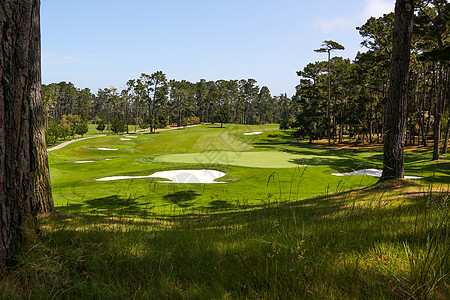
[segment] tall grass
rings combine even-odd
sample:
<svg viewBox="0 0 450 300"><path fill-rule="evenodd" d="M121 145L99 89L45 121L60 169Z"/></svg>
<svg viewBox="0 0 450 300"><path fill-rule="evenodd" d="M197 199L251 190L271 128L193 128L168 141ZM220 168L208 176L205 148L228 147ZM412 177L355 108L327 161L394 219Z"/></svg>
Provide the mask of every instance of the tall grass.
<svg viewBox="0 0 450 300"><path fill-rule="evenodd" d="M168 299L293 299L312 298L343 299L347 298L388 299L448 299L450 295L448 274L449 268L449 231L448 190L424 190L405 181L398 181L355 191L336 193L290 203L266 202L260 207L209 213L193 211L185 214L130 217L115 210L101 215L89 214L73 216L60 213L41 217L41 238L32 236L24 246L18 267L0 282L0 298L7 299L37 298Z"/></svg>

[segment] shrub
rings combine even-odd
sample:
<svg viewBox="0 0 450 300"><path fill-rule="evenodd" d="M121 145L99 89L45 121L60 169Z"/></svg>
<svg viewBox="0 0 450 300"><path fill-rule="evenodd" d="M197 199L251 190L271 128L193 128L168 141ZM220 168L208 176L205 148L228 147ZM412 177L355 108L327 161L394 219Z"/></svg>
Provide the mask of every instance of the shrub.
<svg viewBox="0 0 450 300"><path fill-rule="evenodd" d="M97 127L96 125L96 130L97 130L103 133L103 132L105 129L105 125L103 120L100 120L98 123Z"/></svg>
<svg viewBox="0 0 450 300"><path fill-rule="evenodd" d="M126 126L124 122L119 119L117 119L113 121L111 125L111 131L112 131L117 134L126 131Z"/></svg>
<svg viewBox="0 0 450 300"><path fill-rule="evenodd" d="M188 124L198 124L200 123L200 119L199 117L193 116L194 117L190 117L188 121Z"/></svg>

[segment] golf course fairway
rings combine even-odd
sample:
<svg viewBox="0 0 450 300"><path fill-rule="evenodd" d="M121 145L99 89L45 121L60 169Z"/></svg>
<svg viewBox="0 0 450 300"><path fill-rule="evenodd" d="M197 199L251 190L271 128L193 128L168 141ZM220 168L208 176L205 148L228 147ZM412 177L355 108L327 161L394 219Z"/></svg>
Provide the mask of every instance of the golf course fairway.
<svg viewBox="0 0 450 300"><path fill-rule="evenodd" d="M175 163L179 163L220 164L240 166L244 167L267 168L294 168L301 165L303 167L310 164L309 162L320 160L329 160L340 159L339 157L327 156L303 155L294 154L280 151L245 152L219 151L212 151L208 152L198 153L170 154L159 156L154 160L158 162Z"/></svg>
<svg viewBox="0 0 450 300"><path fill-rule="evenodd" d="M337 177L330 174L350 172L360 169L379 168L382 164L381 149L335 148L320 147L295 140L288 132L279 131L278 125L255 126L226 124L223 128L211 125L164 131L153 134L136 134L124 141L122 135L111 135L78 141L60 149L48 152L54 200L58 209L73 214L89 211L98 214L119 210L132 217L144 214L161 215L256 207L266 203L292 201L343 190L354 189L374 184L379 178L368 176L349 176ZM213 184L169 183L163 179L150 176L155 173L176 170L197 170L201 169L215 170L227 174L219 179L223 184ZM414 151L407 153L406 173L410 174L425 177L445 175L445 170L436 170L424 164L426 153ZM128 179L105 181L97 180L107 177ZM244 135L249 132L262 132L256 135ZM109 151L100 149L115 149Z"/></svg>

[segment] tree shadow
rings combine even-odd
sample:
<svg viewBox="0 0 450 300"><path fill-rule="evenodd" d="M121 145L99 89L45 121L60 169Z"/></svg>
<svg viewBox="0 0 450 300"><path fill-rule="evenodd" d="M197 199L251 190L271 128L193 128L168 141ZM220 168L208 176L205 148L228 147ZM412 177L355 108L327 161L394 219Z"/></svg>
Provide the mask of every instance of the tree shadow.
<svg viewBox="0 0 450 300"><path fill-rule="evenodd" d="M190 190L186 191L182 191L174 192L174 193L163 196L163 199L167 201L180 207L184 207L184 208L193 206L192 205L192 203L186 203L193 200L197 197L201 195L200 194L194 191Z"/></svg>
<svg viewBox="0 0 450 300"><path fill-rule="evenodd" d="M228 209L236 207L232 204L226 201L222 200L214 200L209 203L211 209L218 209L216 210L223 209Z"/></svg>
<svg viewBox="0 0 450 300"><path fill-rule="evenodd" d="M89 209L95 208L100 209L113 209L125 208L133 210L134 209L139 209L142 204L137 201L136 202L136 198L123 198L118 195L114 195L110 196L91 199L84 202Z"/></svg>

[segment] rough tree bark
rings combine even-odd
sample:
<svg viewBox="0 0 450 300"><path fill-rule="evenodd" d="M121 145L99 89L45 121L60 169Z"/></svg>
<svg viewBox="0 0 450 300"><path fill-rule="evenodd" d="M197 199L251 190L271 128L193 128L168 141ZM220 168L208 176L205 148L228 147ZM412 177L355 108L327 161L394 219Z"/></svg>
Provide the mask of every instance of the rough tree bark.
<svg viewBox="0 0 450 300"><path fill-rule="evenodd" d="M0 5L0 273L4 274L9 266L13 265L20 244L23 240L27 229L36 229L36 214L42 208L35 194L41 194L43 199L50 193L47 161L43 131L42 117L40 49L40 22L39 18L40 0L1 0ZM43 186L35 184L39 180Z"/></svg>
<svg viewBox="0 0 450 300"><path fill-rule="evenodd" d="M433 155L432 160L439 160L440 155L439 150L440 150L441 136L441 131L442 119L445 109L445 100L443 96L443 86L444 82L443 78L444 68L442 62L439 62L439 67L438 80L436 80L435 91L434 91L436 100L434 118L434 122L433 145Z"/></svg>
<svg viewBox="0 0 450 300"><path fill-rule="evenodd" d="M412 33L414 7L413 0L397 0L395 7L395 15L393 33L393 44L390 74L390 81L388 93L388 100L385 107L384 130L385 130L384 141L384 147L383 172L380 181L396 178L404 178L404 146L406 131L406 120L409 70L411 37Z"/></svg>

